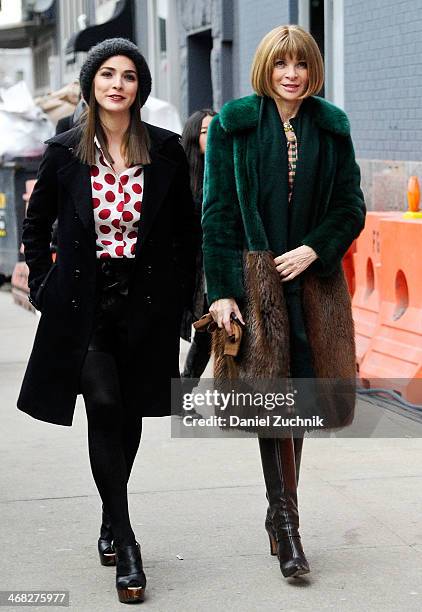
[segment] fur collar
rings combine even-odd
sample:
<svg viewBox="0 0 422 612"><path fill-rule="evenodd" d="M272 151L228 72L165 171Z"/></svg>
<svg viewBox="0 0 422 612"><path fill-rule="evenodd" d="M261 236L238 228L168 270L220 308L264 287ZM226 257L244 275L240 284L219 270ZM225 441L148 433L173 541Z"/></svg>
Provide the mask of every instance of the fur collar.
<svg viewBox="0 0 422 612"><path fill-rule="evenodd" d="M257 126L258 122L261 97L254 94L227 102L222 108L219 115L221 125L225 131L232 134L241 131L253 129ZM323 98L313 96L307 99L307 104L319 127L326 130L342 136L348 136L350 133L350 126L349 121L345 112Z"/></svg>

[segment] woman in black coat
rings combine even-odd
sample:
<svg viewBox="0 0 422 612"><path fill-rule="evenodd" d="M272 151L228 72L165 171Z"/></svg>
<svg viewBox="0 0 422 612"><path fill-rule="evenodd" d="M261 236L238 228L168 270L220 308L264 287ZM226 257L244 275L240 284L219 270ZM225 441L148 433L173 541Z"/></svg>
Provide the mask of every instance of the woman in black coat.
<svg viewBox="0 0 422 612"><path fill-rule="evenodd" d="M30 202L23 232L26 260L29 267L30 300L42 313L17 406L38 420L71 426L77 393L83 394L87 412L90 460L94 478L103 502L104 517L98 546L102 565L117 565L116 584L120 602L142 601L146 581L139 548L129 520L127 500L127 483L140 441L143 416L164 416L170 413L170 379L179 377L179 334L181 317L192 290L198 234L189 182L187 161L176 134L140 121L140 109L151 91L151 77L147 64L135 45L124 39L109 39L91 49L81 70L80 78L82 93L89 107L82 125L49 140ZM52 266L49 248L52 224L57 217L58 221L58 259Z"/></svg>

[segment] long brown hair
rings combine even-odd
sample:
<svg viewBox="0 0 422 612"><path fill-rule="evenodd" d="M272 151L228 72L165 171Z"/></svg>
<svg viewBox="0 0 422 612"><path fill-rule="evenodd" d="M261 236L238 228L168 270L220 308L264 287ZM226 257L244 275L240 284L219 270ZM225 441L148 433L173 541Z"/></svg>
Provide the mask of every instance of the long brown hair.
<svg viewBox="0 0 422 612"><path fill-rule="evenodd" d="M185 151L188 161L190 171L191 187L192 193L196 201L200 201L202 206L204 167L204 155L200 152L199 141L203 119L208 116L212 117L216 115L215 111L211 109L200 109L192 114L186 121L182 134L181 143Z"/></svg>
<svg viewBox="0 0 422 612"><path fill-rule="evenodd" d="M108 144L106 135L98 114L98 103L95 97L94 79L92 82L89 103L85 112L80 119L81 134L79 142L76 148L76 154L81 162L91 165L95 164L95 145L94 138L97 137L101 148L108 162L112 165L114 162L108 150ZM139 164L147 164L151 163L149 152L150 146L150 140L148 132L145 126L141 120L141 111L138 87L138 92L134 102L130 108L130 121L127 129L124 135L122 144L123 154L127 167Z"/></svg>

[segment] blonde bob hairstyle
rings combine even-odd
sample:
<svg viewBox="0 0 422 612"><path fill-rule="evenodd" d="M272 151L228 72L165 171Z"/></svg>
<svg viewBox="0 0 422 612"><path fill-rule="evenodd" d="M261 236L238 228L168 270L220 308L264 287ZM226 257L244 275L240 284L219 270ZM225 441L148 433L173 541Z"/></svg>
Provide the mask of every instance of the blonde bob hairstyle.
<svg viewBox="0 0 422 612"><path fill-rule="evenodd" d="M278 59L293 58L307 63L309 83L307 88L300 100L316 94L321 90L324 82L324 68L322 56L314 38L300 26L292 25L283 25L272 30L266 34L259 44L254 57L251 70L251 81L253 89L259 96L278 97L272 86L272 76L275 63Z"/></svg>

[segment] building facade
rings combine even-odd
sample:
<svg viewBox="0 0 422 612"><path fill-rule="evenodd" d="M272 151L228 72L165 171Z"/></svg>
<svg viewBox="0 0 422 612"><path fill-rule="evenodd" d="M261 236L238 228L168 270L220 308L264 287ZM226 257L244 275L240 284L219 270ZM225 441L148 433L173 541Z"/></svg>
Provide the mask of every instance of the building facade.
<svg viewBox="0 0 422 612"><path fill-rule="evenodd" d="M324 56L327 80L322 95L345 110L350 118L354 143L362 171L363 186L369 208L379 210L406 208L406 189L408 177L413 174L422 176L422 66L419 60L422 52L422 0L324 0L210 0L176 0L179 20L173 27L177 27L180 41L180 112L184 119L197 108L211 106L218 110L226 100L251 93L249 71L256 46L265 33L281 23L298 23L314 35Z"/></svg>
<svg viewBox="0 0 422 612"><path fill-rule="evenodd" d="M324 56L327 80L322 95L344 109L349 114L356 151L362 170L364 189L369 207L375 209L400 209L404 207L408 175L422 173L422 66L419 60L422 52L422 0L281 0L135 0L2 0L0 7L0 47L16 48L27 46L32 47L33 65L33 92L38 94L55 89L77 78L84 55L91 45L107 37L123 35L135 41L148 60L153 78L152 94L175 105L183 120L200 107L212 107L218 110L225 101L251 93L249 77L250 66L257 44L265 33L280 23L298 23L314 35ZM20 68L0 78L17 80Z"/></svg>
<svg viewBox="0 0 422 612"><path fill-rule="evenodd" d="M182 98L181 111L184 117L206 101L208 106L213 106L218 109L225 100L245 95L251 92L249 73L252 60L257 45L265 33L281 23L299 23L314 35L325 57L327 78L324 94L339 106L344 106L344 61L343 26L344 0L286 0L282 1L262 0L258 3L252 0L176 0L178 11L178 23L173 25L179 29Z"/></svg>
<svg viewBox="0 0 422 612"><path fill-rule="evenodd" d="M36 95L45 93L50 89L51 79L50 73L56 53L55 34L56 17L55 8L55 0L3 0L0 4L0 54L1 70L0 79L6 87L11 85L20 80L24 80L31 92Z"/></svg>
<svg viewBox="0 0 422 612"><path fill-rule="evenodd" d="M377 210L406 208L406 187L409 175L418 175L422 179L422 66L420 62L422 51L422 0L408 0L398 3L393 0L344 0L344 46L345 108L350 117L355 145L362 169L364 191L369 204Z"/></svg>
<svg viewBox="0 0 422 612"><path fill-rule="evenodd" d="M57 32L59 61L58 59L59 79L62 86L68 83L78 79L80 69L89 46L78 41L78 35L83 32L85 34L98 26L102 26L112 20L114 15L125 4L126 0L57 0ZM120 35L117 30L115 36ZM98 42L94 38L93 43ZM79 45L85 49L79 49Z"/></svg>

